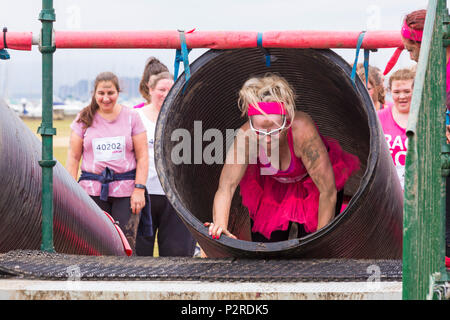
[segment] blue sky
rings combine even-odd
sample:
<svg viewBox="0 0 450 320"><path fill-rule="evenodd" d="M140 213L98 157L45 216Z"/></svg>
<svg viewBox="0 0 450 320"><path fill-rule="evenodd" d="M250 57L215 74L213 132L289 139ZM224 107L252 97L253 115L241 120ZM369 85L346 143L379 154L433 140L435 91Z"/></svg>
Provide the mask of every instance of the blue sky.
<svg viewBox="0 0 450 320"><path fill-rule="evenodd" d="M55 30L174 30L178 29L217 30L245 30L258 31L281 30L350 30L354 31L367 30L398 30L405 15L411 11L426 8L428 0L345 0L341 1L323 0L233 0L222 1L212 0L207 1L193 0L188 1L112 0L55 0L54 5L56 12ZM157 56L172 70L175 50L152 49L140 50L123 49L119 50L67 50L57 50L54 57L54 83L55 91L62 84L73 84L83 78L92 79L101 71L110 70L121 76L140 77L146 58L152 55ZM38 48L34 46L32 52L10 51L11 61L0 61L0 95L22 92L40 93L41 59ZM7 8L0 11L0 23L12 31L31 31L38 34L41 25L37 18L41 9L41 0L18 0L8 2ZM383 69L394 49L383 49L371 55L371 63ZM355 50L346 49L336 51L348 61L354 61ZM414 65L404 52L397 66L402 67ZM194 49L189 56L192 61L206 50Z"/></svg>

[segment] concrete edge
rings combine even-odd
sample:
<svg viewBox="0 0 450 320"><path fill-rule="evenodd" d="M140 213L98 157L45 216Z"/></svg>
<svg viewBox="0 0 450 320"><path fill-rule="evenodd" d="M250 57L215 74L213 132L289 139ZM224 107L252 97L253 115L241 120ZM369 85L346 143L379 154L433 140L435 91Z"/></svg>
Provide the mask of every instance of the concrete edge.
<svg viewBox="0 0 450 320"><path fill-rule="evenodd" d="M321 282L317 283L303 282L297 282L251 283L183 281L50 281L15 279L2 279L0 283L0 300L313 300L400 300L402 296L402 282Z"/></svg>

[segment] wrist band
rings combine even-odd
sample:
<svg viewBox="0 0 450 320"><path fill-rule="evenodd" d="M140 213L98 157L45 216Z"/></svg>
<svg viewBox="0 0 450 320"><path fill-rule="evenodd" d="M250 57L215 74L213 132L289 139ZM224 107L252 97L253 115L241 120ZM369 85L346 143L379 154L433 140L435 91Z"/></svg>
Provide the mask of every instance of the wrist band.
<svg viewBox="0 0 450 320"><path fill-rule="evenodd" d="M142 189L146 189L146 186L142 184L135 184L135 188Z"/></svg>

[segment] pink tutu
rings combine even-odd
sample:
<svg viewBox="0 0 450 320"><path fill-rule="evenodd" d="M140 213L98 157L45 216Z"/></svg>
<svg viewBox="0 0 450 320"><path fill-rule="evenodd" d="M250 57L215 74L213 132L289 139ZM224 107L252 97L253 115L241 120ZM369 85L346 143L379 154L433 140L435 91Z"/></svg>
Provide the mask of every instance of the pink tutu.
<svg viewBox="0 0 450 320"><path fill-rule="evenodd" d="M295 162L287 171L279 171L273 175L261 175L261 164L249 164L240 184L240 193L242 197L242 203L248 208L250 216L254 223L251 232L258 232L270 240L271 233L276 230L287 230L290 220L304 225L305 231L309 233L317 231L318 217L319 191L304 167L300 159L295 157L291 133L289 129L288 140L292 155L291 160ZM355 156L344 151L336 140L329 138L322 138L328 147L328 153L332 164L337 191L341 190L352 173L359 169L359 159ZM300 181L289 183L279 181L277 177L291 178L304 176Z"/></svg>

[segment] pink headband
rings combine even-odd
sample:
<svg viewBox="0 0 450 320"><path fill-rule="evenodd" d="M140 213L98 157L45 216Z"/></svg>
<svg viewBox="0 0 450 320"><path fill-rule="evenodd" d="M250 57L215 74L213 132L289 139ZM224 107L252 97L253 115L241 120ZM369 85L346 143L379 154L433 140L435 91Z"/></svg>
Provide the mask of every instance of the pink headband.
<svg viewBox="0 0 450 320"><path fill-rule="evenodd" d="M259 108L267 114L273 114L286 115L286 111L283 103L275 102L258 102L258 104ZM263 114L262 112L253 106L253 105L249 104L248 112L248 116L259 115Z"/></svg>
<svg viewBox="0 0 450 320"><path fill-rule="evenodd" d="M423 30L416 30L411 28L406 24L406 20L405 20L401 30L401 35L405 38L412 40L412 41L421 42L423 37ZM385 75L389 73L395 65L397 62L404 48L403 44L402 46L398 47L391 58L390 59L383 73L383 75Z"/></svg>
<svg viewBox="0 0 450 320"><path fill-rule="evenodd" d="M401 30L401 35L405 38L418 42L421 42L423 37L423 30L416 30L411 28L406 24L406 20L405 20Z"/></svg>

